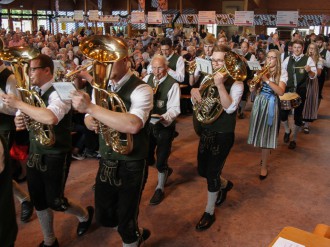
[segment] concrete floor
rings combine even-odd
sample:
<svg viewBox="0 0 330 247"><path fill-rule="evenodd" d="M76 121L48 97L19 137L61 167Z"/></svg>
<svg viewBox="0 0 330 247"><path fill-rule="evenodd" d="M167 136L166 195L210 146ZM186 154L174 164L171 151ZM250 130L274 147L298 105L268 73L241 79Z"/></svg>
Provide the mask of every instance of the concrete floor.
<svg viewBox="0 0 330 247"><path fill-rule="evenodd" d="M149 206L149 200L153 194L157 179L156 169L150 168L148 181L144 190L140 208L139 225L151 229L152 235L143 246L150 247L195 247L199 246L206 247L267 247L284 226L292 226L311 232L318 223L330 224L330 214L328 210L330 203L330 167L329 163L330 157L329 147L330 143L329 133L330 117L330 82L326 83L324 95L319 111L319 119L312 124L309 135L299 133L296 150L289 150L283 142L283 127L281 127L279 138L279 147L271 153L269 175L266 180L260 181L258 177L259 173L260 150L246 144L249 123L249 119L237 120L235 144L230 154L222 174L234 183L233 189L228 193L227 200L222 206L216 209L216 221L212 227L206 231L200 232L195 231L195 226L204 211L206 200L206 181L197 175L196 166L196 154L198 139L192 128L191 116L181 116L178 120L177 129L180 134L173 143L173 151L168 162L174 171L165 190L165 199L159 206ZM56 234L61 247L121 246L121 241L117 231L97 226L94 219L90 232L79 239L76 235L77 220L72 216L61 213L55 213ZM94 204L94 195L92 189L97 168L97 160L88 159L73 162L66 188L66 196L86 206ZM24 224L19 221L20 206L16 203L19 232L15 247L36 247L42 240L42 233L35 213L29 223ZM27 184L22 184L25 189Z"/></svg>

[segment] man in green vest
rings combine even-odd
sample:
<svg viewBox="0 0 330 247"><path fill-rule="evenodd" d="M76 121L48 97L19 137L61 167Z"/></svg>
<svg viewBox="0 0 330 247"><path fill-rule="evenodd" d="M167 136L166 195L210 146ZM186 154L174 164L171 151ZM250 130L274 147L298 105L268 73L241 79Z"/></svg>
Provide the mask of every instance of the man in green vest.
<svg viewBox="0 0 330 247"><path fill-rule="evenodd" d="M122 239L124 247L137 247L151 235L149 229L139 229L138 224L138 219L139 205L147 176L147 170L146 159L148 152L148 146L147 123L151 109L153 96L151 87L138 78L129 70L128 65L129 59L127 55L119 61L114 62L109 81L108 90L116 94L121 99L127 110L120 112L99 106L95 104L95 98L91 101L88 95L80 91L76 91L72 93L72 104L75 109L82 113L87 113L85 119L85 123L88 129L99 132L99 122L106 126L109 130L116 131L123 138L133 137L133 146L131 151L127 154L122 154L110 145L108 147L101 134L99 140L101 157L95 185L95 197L96 219L99 224L106 227L116 228ZM122 143L119 139L113 138L110 143ZM85 78L90 82L94 78Z"/></svg>
<svg viewBox="0 0 330 247"><path fill-rule="evenodd" d="M79 221L77 229L77 235L82 236L88 229L91 223L93 217L94 209L90 206L85 209L79 205L67 199L64 195L65 184L68 176L71 160L71 135L70 131L71 121L71 105L69 101L62 101L52 85L54 81L53 77L54 67L52 59L46 55L40 55L30 61L30 76L32 84L41 96L40 97L47 107L40 107L23 102L13 94L4 95L3 100L6 105L19 110L19 112L15 118L16 129L26 129L25 121L23 115L43 125L53 125L55 139L55 143L50 146L45 145L36 139L36 131L30 128L29 133L30 144L29 157L27 164L27 178L29 193L36 210L37 215L43 232L44 240L40 243L39 247L55 247L59 246L57 238L55 236L53 224L53 211L59 211L75 215Z"/></svg>
<svg viewBox="0 0 330 247"><path fill-rule="evenodd" d="M205 178L208 186L207 197L207 203L206 208L200 220L196 226L196 231L202 231L207 229L215 222L215 213L214 215L215 206L218 205L219 197L224 197L223 193L227 193L233 186L232 182L226 180L227 184L222 184L222 180L220 176L227 157L234 143L234 133L236 122L236 111L244 89L243 82L237 81L218 72L214 75L214 83L219 94L221 103L224 110L218 118L213 123L207 124L200 124L200 132L199 130L200 140L198 150L198 171L199 175ZM229 46L216 46L213 51L212 58L212 66L214 70L224 66L224 59L226 52L230 51ZM199 104L202 100L201 95L198 88L193 88L191 92L193 102Z"/></svg>
<svg viewBox="0 0 330 247"><path fill-rule="evenodd" d="M150 205L158 205L164 198L164 187L168 177L170 176L173 170L168 165L168 159L171 152L171 148L175 130L175 120L180 113L180 89L179 85L167 72L167 66L168 62L164 56L160 55L156 55L152 58L151 65L153 73L147 76L143 80L153 88L154 96L154 104L149 125L150 134L149 135L149 150L147 162L149 166L155 164L155 150L156 152L156 167L158 171L158 183L153 196L150 201Z"/></svg>
<svg viewBox="0 0 330 247"><path fill-rule="evenodd" d="M301 98L302 102L298 107L294 109L294 117L293 138L290 142L291 129L290 129L288 121L288 116L291 110L280 110L281 117L285 130L284 138L284 142L289 144L288 149L295 149L296 147L297 134L303 124L303 119L302 114L306 98L306 84L308 77L313 80L317 76L315 63L312 58L307 56L303 54L304 42L298 39L293 41L293 55L285 59L282 64L282 69L287 70L288 74L288 79L286 88L286 92L296 92Z"/></svg>
<svg viewBox="0 0 330 247"><path fill-rule="evenodd" d="M166 57L166 58L168 62L168 66L167 73L171 76L178 82L180 83L184 81L185 71L185 66L183 57L179 54L174 53L172 44L172 40L169 38L165 38L160 42L161 46L161 54Z"/></svg>
<svg viewBox="0 0 330 247"><path fill-rule="evenodd" d="M319 90L319 101L323 98L322 94L324 83L326 79L327 75L327 70L330 66L330 51L324 48L324 37L319 35L318 35L315 40L316 43L319 49L320 56L322 57L324 66L323 68L320 76L318 76Z"/></svg>

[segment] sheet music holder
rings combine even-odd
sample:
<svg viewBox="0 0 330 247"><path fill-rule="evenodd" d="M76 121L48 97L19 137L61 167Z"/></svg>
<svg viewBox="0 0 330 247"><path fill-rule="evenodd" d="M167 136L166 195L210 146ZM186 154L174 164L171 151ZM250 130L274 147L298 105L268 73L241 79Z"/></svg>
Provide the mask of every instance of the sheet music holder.
<svg viewBox="0 0 330 247"><path fill-rule="evenodd" d="M62 101L70 101L71 99L70 93L77 90L73 83L69 82L54 82L52 84Z"/></svg>
<svg viewBox="0 0 330 247"><path fill-rule="evenodd" d="M213 74L213 70L211 61L197 57L196 60L196 66L202 73L207 74Z"/></svg>

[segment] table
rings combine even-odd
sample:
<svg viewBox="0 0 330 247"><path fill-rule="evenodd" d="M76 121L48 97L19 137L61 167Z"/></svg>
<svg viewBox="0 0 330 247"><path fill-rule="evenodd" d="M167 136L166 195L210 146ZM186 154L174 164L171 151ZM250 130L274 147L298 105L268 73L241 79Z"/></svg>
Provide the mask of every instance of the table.
<svg viewBox="0 0 330 247"><path fill-rule="evenodd" d="M300 229L292 227L285 227L272 242L269 246L270 247L274 246L273 245L279 237L281 237L292 241L306 246L307 247L329 247L330 245L330 239L322 237L306 231L304 231Z"/></svg>

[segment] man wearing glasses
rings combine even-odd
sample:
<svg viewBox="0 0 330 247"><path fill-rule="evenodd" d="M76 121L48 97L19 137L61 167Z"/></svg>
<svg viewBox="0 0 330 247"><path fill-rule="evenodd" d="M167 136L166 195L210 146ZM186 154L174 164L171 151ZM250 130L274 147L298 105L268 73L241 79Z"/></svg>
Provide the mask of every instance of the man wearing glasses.
<svg viewBox="0 0 330 247"><path fill-rule="evenodd" d="M93 217L94 209L90 206L85 209L69 200L64 195L64 189L71 161L71 137L70 133L71 111L71 103L62 101L52 85L54 66L52 59L46 55L40 55L30 61L30 76L32 84L37 88L46 107L39 107L25 103L12 94L3 96L4 103L9 106L18 109L18 113L15 119L16 129L26 129L25 122L26 116L42 124L53 125L55 137L55 143L51 146L42 145L36 139L34 131L29 131L30 141L29 159L27 165L27 179L29 192L33 203L36 209L37 215L43 232L44 240L40 243L39 247L54 247L59 246L58 241L55 236L53 224L53 210L64 212L75 215L79 221L77 229L77 235L81 236L87 231L91 223Z"/></svg>
<svg viewBox="0 0 330 247"><path fill-rule="evenodd" d="M236 122L236 111L244 89L243 82L235 80L218 72L214 75L214 82L219 94L221 103L223 107L224 111L212 124L203 124L199 123L199 130L200 139L197 158L198 162L198 171L199 175L205 178L208 186L207 197L207 203L206 208L200 220L196 226L196 231L202 231L207 229L215 222L215 213L214 215L215 206L221 204L220 198L225 198L226 193L233 187L233 183L225 180L226 185L220 177L223 168L227 157L234 143L234 133ZM224 60L226 52L230 51L229 46L214 46L212 57L212 66L214 71L224 66ZM192 88L191 93L193 102L201 102L202 98L198 88Z"/></svg>
<svg viewBox="0 0 330 247"><path fill-rule="evenodd" d="M153 73L142 79L146 82L153 88L154 94L154 104L151 116L152 120L149 124L149 128L150 132L149 139L148 165L153 165L156 161L156 167L158 171L158 183L154 194L150 201L150 205L158 205L164 198L164 187L168 177L170 176L173 170L168 165L168 159L171 152L171 148L175 130L175 119L180 113L180 89L179 85L167 72L167 61L165 57L161 55L155 55L151 61L151 65ZM155 160L155 149L157 159Z"/></svg>

